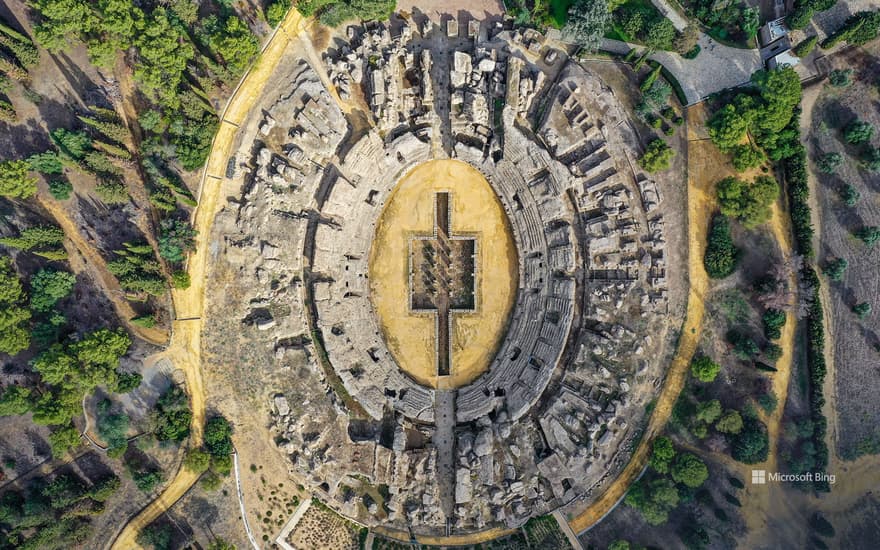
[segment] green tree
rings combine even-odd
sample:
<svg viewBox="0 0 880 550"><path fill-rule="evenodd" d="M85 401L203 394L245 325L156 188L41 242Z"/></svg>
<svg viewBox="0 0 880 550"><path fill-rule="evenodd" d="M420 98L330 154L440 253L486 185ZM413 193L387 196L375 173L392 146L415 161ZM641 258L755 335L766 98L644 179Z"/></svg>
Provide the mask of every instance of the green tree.
<svg viewBox="0 0 880 550"><path fill-rule="evenodd" d="M30 170L50 175L55 175L63 173L63 165L59 156L55 151L48 151L32 155L27 160Z"/></svg>
<svg viewBox="0 0 880 550"><path fill-rule="evenodd" d="M680 498L677 490L672 481L666 478L659 478L651 481L641 480L632 487L625 497L625 503L639 511L647 522L652 525L661 525L667 521L669 512L677 506Z"/></svg>
<svg viewBox="0 0 880 550"><path fill-rule="evenodd" d="M743 140L749 127L749 119L737 110L733 104L729 103L723 107L712 116L708 123L708 132L711 139L716 146L723 151L730 151Z"/></svg>
<svg viewBox="0 0 880 550"><path fill-rule="evenodd" d="M739 252L733 242L727 217L722 215L715 215L713 219L707 241L707 246L704 258L704 266L709 277L718 279L727 277L735 271L739 257Z"/></svg>
<svg viewBox="0 0 880 550"><path fill-rule="evenodd" d="M691 365L691 374L693 374L695 378L701 382L713 382L718 375L718 371L721 370L721 366L706 355L702 355L694 359Z"/></svg>
<svg viewBox="0 0 880 550"><path fill-rule="evenodd" d="M132 478L138 489L145 493L150 493L155 489L158 484L162 482L163 478L162 474L160 472L151 470L147 470L143 471L135 471L131 472Z"/></svg>
<svg viewBox="0 0 880 550"><path fill-rule="evenodd" d="M290 8L290 0L276 0L267 6L266 13L266 19L270 26L275 27L283 20Z"/></svg>
<svg viewBox="0 0 880 550"><path fill-rule="evenodd" d="M184 261L187 253L195 250L195 241L196 231L186 222L175 219L166 219L161 222L161 235L159 241L159 252L162 257L171 262L179 263Z"/></svg>
<svg viewBox="0 0 880 550"><path fill-rule="evenodd" d="M29 323L32 313L24 306L26 299L21 283L9 257L0 257L0 353L5 353L12 356L28 348L30 344L30 336Z"/></svg>
<svg viewBox="0 0 880 550"><path fill-rule="evenodd" d="M130 418L124 414L99 414L97 424L98 434L108 447L108 454L112 451L116 451L116 457L122 454L128 446L128 432L130 425Z"/></svg>
<svg viewBox="0 0 880 550"><path fill-rule="evenodd" d="M244 22L235 15L230 15L224 21L214 15L205 20L201 37L208 47L218 55L221 60L237 74L242 73L259 51L259 46L256 38Z"/></svg>
<svg viewBox="0 0 880 550"><path fill-rule="evenodd" d="M121 394L128 393L139 387L142 381L142 375L138 373L119 372L117 376L117 382L114 389L115 393L119 393Z"/></svg>
<svg viewBox="0 0 880 550"><path fill-rule="evenodd" d="M766 426L761 422L754 418L748 418L744 420L743 428L734 440L732 448L732 455L734 459L746 464L754 464L762 462L767 459L768 447L768 438Z"/></svg>
<svg viewBox="0 0 880 550"><path fill-rule="evenodd" d="M852 82L853 69L834 69L829 74L829 83L835 87L842 88L850 86Z"/></svg>
<svg viewBox="0 0 880 550"><path fill-rule="evenodd" d="M31 398L31 391L27 388L15 385L9 385L2 393L0 397L0 416L6 416L21 415L31 410L32 405Z"/></svg>
<svg viewBox="0 0 880 550"><path fill-rule="evenodd" d="M209 453L202 449L191 449L186 456L183 463L186 468L192 471L199 473L206 471L209 467L211 462L211 457Z"/></svg>
<svg viewBox="0 0 880 550"><path fill-rule="evenodd" d="M847 124L847 125L844 129L843 134L845 141L852 144L858 144L868 142L873 137L874 127L870 123L856 119Z"/></svg>
<svg viewBox="0 0 880 550"><path fill-rule="evenodd" d="M721 433L736 434L740 432L743 426L743 421L739 412L735 410L729 410L722 415L715 424L715 429Z"/></svg>
<svg viewBox="0 0 880 550"><path fill-rule="evenodd" d="M166 524L156 524L154 523L141 530L136 538L136 542L142 546L151 547L155 550L168 550L171 548L172 536L172 531L170 526Z"/></svg>
<svg viewBox="0 0 880 550"><path fill-rule="evenodd" d="M207 421L204 431L204 435L205 445L212 456L216 457L229 456L232 452L232 444L231 440L232 428L228 421L223 416L215 416Z"/></svg>
<svg viewBox="0 0 880 550"><path fill-rule="evenodd" d="M49 441L52 452L53 458L60 458L67 454L70 450L74 449L80 445L81 439L79 431L70 423L64 426L54 429L50 434Z"/></svg>
<svg viewBox="0 0 880 550"><path fill-rule="evenodd" d="M691 453L682 453L677 457L672 466L670 473L672 479L678 483L682 483L687 486L693 488L699 487L705 482L708 477L708 470L704 462L695 455Z"/></svg>
<svg viewBox="0 0 880 550"><path fill-rule="evenodd" d="M645 41L646 45L651 48L659 50L671 50L676 36L675 28L670 20L664 17L654 21L649 26L648 32Z"/></svg>
<svg viewBox="0 0 880 550"><path fill-rule="evenodd" d="M749 361L759 354L760 350L752 338L746 334L738 331L731 331L727 336L728 340L733 346L733 353L739 358L744 361Z"/></svg>
<svg viewBox="0 0 880 550"><path fill-rule="evenodd" d="M717 399L699 403L696 410L695 419L700 422L707 424L711 424L717 420L721 414L722 411L720 403Z"/></svg>
<svg viewBox="0 0 880 550"><path fill-rule="evenodd" d="M842 258L835 258L837 259L830 260L824 265L823 272L833 281L841 281L849 262Z"/></svg>
<svg viewBox="0 0 880 550"><path fill-rule="evenodd" d="M764 327L765 333L769 339L774 340L781 338L781 330L784 326L786 322L786 316L784 311L775 308L771 308L766 310L762 316L762 320Z"/></svg>
<svg viewBox="0 0 880 550"><path fill-rule="evenodd" d="M181 441L189 435L192 414L189 408L186 396L179 387L172 386L157 401L156 409L151 416L155 436L160 441Z"/></svg>
<svg viewBox="0 0 880 550"><path fill-rule="evenodd" d="M46 312L52 309L58 301L68 296L71 292L76 281L76 277L71 273L64 271L60 271L50 268L42 268L31 279L30 283L31 287L31 308L37 312Z"/></svg>
<svg viewBox="0 0 880 550"><path fill-rule="evenodd" d="M85 132L79 131L74 132L63 128L58 128L50 132L52 139L58 147L63 155L70 159L78 161L83 159L92 149L91 144L92 140Z"/></svg>
<svg viewBox="0 0 880 550"><path fill-rule="evenodd" d="M89 498L98 502L105 502L119 489L121 482L119 478L114 474L110 474L97 482L90 488L87 494Z"/></svg>
<svg viewBox="0 0 880 550"><path fill-rule="evenodd" d="M739 219L747 227L752 228L768 220L770 216L770 205L778 198L780 190L778 184L774 178L767 176L758 176L751 185L734 177L726 177L716 184L722 214Z"/></svg>
<svg viewBox="0 0 880 550"><path fill-rule="evenodd" d="M30 164L26 161L20 160L8 160L0 162L0 196L11 198L26 199L32 197L37 191L37 179L29 175Z"/></svg>
<svg viewBox="0 0 880 550"><path fill-rule="evenodd" d="M659 473L663 474L668 473L669 465L675 455L675 450L670 439L664 436L659 436L653 441L652 448L652 453L650 459L650 464L653 469Z"/></svg>
<svg viewBox="0 0 880 550"><path fill-rule="evenodd" d="M749 145L735 145L732 149L733 156L732 161L734 168L738 171L743 172L761 165L766 159L765 155L758 149Z"/></svg>
<svg viewBox="0 0 880 550"><path fill-rule="evenodd" d="M598 49L599 44L610 22L610 12L608 7L607 0L574 0L569 7L567 23L563 29L563 35L569 40L591 51Z"/></svg>
<svg viewBox="0 0 880 550"><path fill-rule="evenodd" d="M34 35L38 42L51 52L56 53L67 47L80 36L93 30L97 24L97 17L87 0L32 0L29 4L41 14L42 22L34 27Z"/></svg>
<svg viewBox="0 0 880 550"><path fill-rule="evenodd" d="M648 145L644 154L639 160L639 164L647 171L651 173L668 169L670 165L671 160L674 155L674 151L668 146L664 140L660 139L654 139Z"/></svg>

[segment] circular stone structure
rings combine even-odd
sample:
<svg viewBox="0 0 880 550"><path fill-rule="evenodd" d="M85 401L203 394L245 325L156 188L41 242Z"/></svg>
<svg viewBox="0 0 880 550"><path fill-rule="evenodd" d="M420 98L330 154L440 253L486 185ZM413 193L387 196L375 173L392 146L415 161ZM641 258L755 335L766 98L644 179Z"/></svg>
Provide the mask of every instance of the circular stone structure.
<svg viewBox="0 0 880 550"><path fill-rule="evenodd" d="M212 289L211 331L203 339L217 357L229 357L236 395L266 395L272 407L272 439L289 464L290 477L340 514L407 540L412 535L465 535L495 528L519 528L531 517L559 509L572 514L601 495L630 459L673 352L685 303L683 196L674 173L651 175L638 164L644 142L627 109L598 71L618 80L617 69L601 63L595 70L561 59L548 69L517 36L470 24L468 41L432 26L392 28L378 24L350 29L317 69L304 59L285 67L276 79L286 87L267 92L260 114L241 127L247 136L229 172L241 185L240 193L218 217L217 284ZM368 106L366 126L342 108ZM338 94L327 93L324 71Z"/></svg>
<svg viewBox="0 0 880 550"><path fill-rule="evenodd" d="M504 335L516 292L518 273L516 250L509 222L499 199L484 176L470 165L456 160L434 160L418 165L403 177L392 192L379 218L369 260L370 295L386 343L400 368L420 384L436 388L456 388L470 383L488 368Z"/></svg>

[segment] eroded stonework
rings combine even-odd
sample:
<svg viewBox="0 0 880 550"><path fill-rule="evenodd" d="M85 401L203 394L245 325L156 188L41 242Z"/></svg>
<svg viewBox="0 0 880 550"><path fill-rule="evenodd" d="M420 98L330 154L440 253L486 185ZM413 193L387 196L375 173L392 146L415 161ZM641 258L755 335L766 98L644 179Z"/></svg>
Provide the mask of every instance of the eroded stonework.
<svg viewBox="0 0 880 550"><path fill-rule="evenodd" d="M491 525L519 526L530 517L594 495L627 461L631 445L661 379L678 305L669 303L667 279L681 276L680 266L667 266L664 185L639 169L640 141L621 103L599 77L548 46L536 32L526 36L477 24L467 26L468 36L448 35L433 24L352 28L316 69L302 62L259 120L258 137L239 159L243 194L220 215L236 218L221 255L259 283L240 306L245 327L271 341L276 364L283 369L296 357L307 365L297 380L300 395L328 395L330 399L296 399L273 392L278 449L290 457L291 475L344 514L366 523L425 533L479 530ZM429 388L408 377L390 354L370 300L368 254L383 205L402 176L425 161L449 158L466 162L485 176L507 213L516 247L518 276L515 300L504 337L487 371L458 389ZM368 107L369 126L358 131L321 83L316 71L326 71L343 101ZM361 501L342 489L362 484L380 488L387 496L382 503Z"/></svg>

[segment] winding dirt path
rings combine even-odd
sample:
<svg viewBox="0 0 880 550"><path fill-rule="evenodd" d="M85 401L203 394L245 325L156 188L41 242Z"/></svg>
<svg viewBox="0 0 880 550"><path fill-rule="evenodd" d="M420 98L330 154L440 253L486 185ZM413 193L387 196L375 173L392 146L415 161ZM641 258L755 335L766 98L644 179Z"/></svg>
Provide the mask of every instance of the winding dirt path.
<svg viewBox="0 0 880 550"><path fill-rule="evenodd" d="M680 336L678 348L672 360L661 392L657 399L654 411L639 445L625 468L598 499L569 522L573 532L580 533L596 524L620 502L633 482L640 477L649 459L652 439L665 428L677 399L687 379L689 365L699 344L705 310L704 299L710 283L702 262L705 249L705 242L711 217L716 209L714 186L717 164L709 149L715 146L696 132L704 124L705 110L701 104L688 109L688 274L690 286L685 319Z"/></svg>
<svg viewBox="0 0 880 550"><path fill-rule="evenodd" d="M196 251L190 256L187 266L192 285L186 290L175 289L171 292L176 314L169 348L151 359L166 358L184 374L193 415L191 427L191 447L198 447L202 444L206 405L206 394L201 372L201 336L208 254L210 253L210 232L216 214L220 206L220 191L233 141L239 127L262 93L265 84L277 67L289 43L307 28L306 21L295 9L291 9L283 21L265 44L260 56L244 76L230 98L221 116L221 122L201 179L198 206L193 214L193 226L197 230ZM159 496L145 507L125 525L112 545L113 549L126 550L140 547L136 540L138 533L165 512L186 493L199 478L199 474L180 467L175 476Z"/></svg>

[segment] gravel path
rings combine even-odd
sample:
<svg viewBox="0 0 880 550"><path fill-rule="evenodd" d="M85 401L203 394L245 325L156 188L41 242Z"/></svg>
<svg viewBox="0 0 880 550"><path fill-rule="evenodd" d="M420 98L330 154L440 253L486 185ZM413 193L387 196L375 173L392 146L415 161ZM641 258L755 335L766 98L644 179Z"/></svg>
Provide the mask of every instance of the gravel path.
<svg viewBox="0 0 880 550"><path fill-rule="evenodd" d="M708 96L719 91L747 83L752 73L762 68L759 52L755 49L744 49L734 48L720 44L707 35L701 34L698 43L701 49L699 55L694 59L686 59L673 52L661 51L656 52L649 57L661 63L673 74L680 84L686 96L688 105L700 102ZM624 54L634 47L644 47L610 39L603 39L600 46L601 50Z"/></svg>

